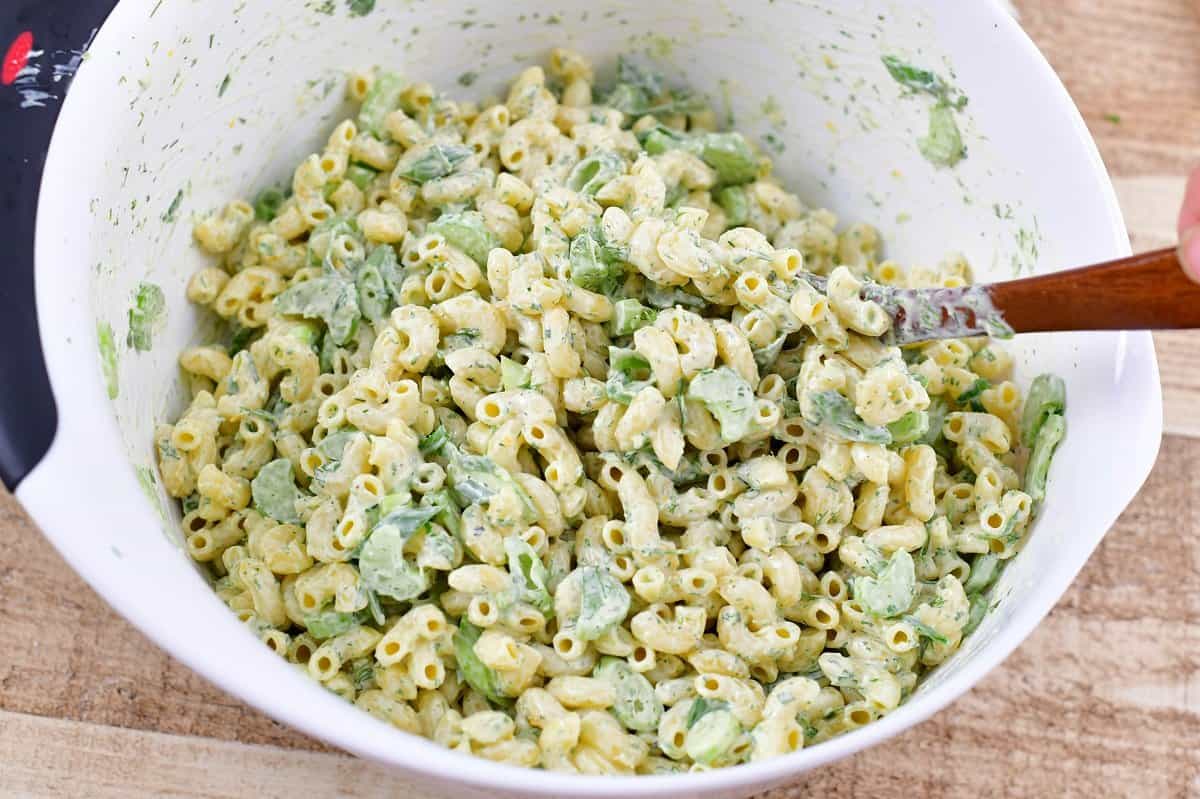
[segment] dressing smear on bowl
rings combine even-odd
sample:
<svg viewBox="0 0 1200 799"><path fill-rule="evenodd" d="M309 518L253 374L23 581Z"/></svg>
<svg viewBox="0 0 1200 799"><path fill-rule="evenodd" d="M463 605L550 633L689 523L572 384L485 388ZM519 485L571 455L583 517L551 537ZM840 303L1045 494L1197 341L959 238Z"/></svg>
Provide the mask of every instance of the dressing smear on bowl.
<svg viewBox="0 0 1200 799"><path fill-rule="evenodd" d="M633 59L621 59L612 85L599 85L584 57L556 48L547 67L521 71L502 102L484 108L389 72L353 73L348 88L360 111L332 128L326 146L298 164L289 185L232 202L199 219L193 236L212 261L189 281L188 298L219 320L225 332L180 353L189 407L153 434L162 485L181 505L187 552L211 574L214 590L269 647L369 714L453 748L503 762L586 774L679 772L764 760L854 730L894 710L980 623L1002 566L1019 553L1044 492L1048 463L1065 430L1062 381L1039 377L1023 407L1010 355L985 336L896 347L888 290L939 287L986 317L961 255L913 269L883 258L877 229L806 205L775 178L770 158L720 119L702 98ZM925 157L950 167L965 155L954 117L966 99L935 74L884 59L896 79L933 101ZM139 294L129 322L153 316L154 293ZM910 322L924 321L923 309L905 306Z"/></svg>

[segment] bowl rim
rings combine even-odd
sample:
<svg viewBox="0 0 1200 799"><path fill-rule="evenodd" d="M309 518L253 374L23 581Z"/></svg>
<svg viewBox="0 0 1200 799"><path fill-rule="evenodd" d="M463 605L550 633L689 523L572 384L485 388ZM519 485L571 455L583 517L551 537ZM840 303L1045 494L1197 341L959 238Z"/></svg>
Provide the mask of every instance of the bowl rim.
<svg viewBox="0 0 1200 799"><path fill-rule="evenodd" d="M178 628L129 591L103 565L89 557L67 532L76 512L53 491L63 483L53 476L73 471L86 478L67 449L62 430L97 428L95 399L106 402L96 369L78 369L79 355L63 345L51 344L50 332L71 313L80 313L35 276L39 326L46 349L47 366L59 405L60 424L49 454L15 492L54 547L101 597L163 649L214 684L257 709L312 736L427 780L534 795L619 796L701 795L780 783L807 770L856 753L924 720L953 702L1007 657L1054 606L1103 536L1101 532L1075 567L1055 570L1039 589L1040 601L1023 603L1014 614L1005 635L989 643L935 690L861 729L781 757L702 773L613 777L580 776L508 766L450 750L426 739L392 729L315 686L289 695L306 701L283 701L277 686L264 694L262 674L251 680L198 642L178 635ZM86 202L70 204L61 197L74 186L72 169L80 162L77 143L68 139L84 119L78 91L68 95L49 146L39 201L35 248L36 274L48 275L49 265L71 257L71 252L47 220L64 217L63 209L86 209ZM1065 87L1025 32L996 0L989 0L985 12L1044 77L1046 89L1070 118L1072 141L1090 162L1103 197L1114 255L1127 254L1130 246L1115 193L1093 139ZM1149 333L1122 333L1127 357L1148 367L1155 379L1148 395L1150 428L1161 434L1161 398L1153 343ZM98 33L99 42L143 17L152 0L121 0ZM1154 446L1131 457L1129 495L1113 512L1105 532L1146 479L1157 454L1157 438ZM249 635L232 650L258 662L272 661L286 665ZM121 447L113 415L104 414L107 420L96 432L97 442ZM139 490L131 473L123 477L131 497ZM85 66L75 80L87 83L94 71ZM231 613L220 628L242 628ZM148 524L157 522L148 508L140 509ZM354 722L333 726L318 720L344 720Z"/></svg>

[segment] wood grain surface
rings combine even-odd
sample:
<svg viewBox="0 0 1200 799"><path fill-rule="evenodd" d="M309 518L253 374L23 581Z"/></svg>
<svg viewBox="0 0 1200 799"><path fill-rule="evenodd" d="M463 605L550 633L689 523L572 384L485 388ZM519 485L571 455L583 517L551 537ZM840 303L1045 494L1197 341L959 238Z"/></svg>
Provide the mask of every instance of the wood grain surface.
<svg viewBox="0 0 1200 799"><path fill-rule="evenodd" d="M923 725L883 745L799 778L795 786L771 793L772 799L823 797L1087 796L1200 797L1200 495L1192 477L1200 473L1200 334L1158 334L1167 434L1151 477L1052 613L1024 645L971 692ZM0 489L0 635L0 797L138 797L415 796L411 789L385 769L356 760L283 726L229 697L169 658L116 615L65 566L9 494ZM1116 182L1136 250L1171 243L1184 174L1200 157L1200 8L1188 0L1025 0L1017 3L1023 24L1061 75L1089 123Z"/></svg>

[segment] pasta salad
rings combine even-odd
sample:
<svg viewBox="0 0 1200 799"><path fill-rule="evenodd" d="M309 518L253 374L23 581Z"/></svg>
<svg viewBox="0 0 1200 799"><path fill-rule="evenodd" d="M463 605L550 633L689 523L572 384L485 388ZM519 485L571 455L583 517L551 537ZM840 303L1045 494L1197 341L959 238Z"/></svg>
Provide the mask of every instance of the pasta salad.
<svg viewBox="0 0 1200 799"><path fill-rule="evenodd" d="M722 131L703 100L624 58L604 92L581 55L558 48L547 65L522 71L502 102L455 102L429 85L382 71L351 74L347 93L361 104L293 174L289 185L232 202L195 224L195 240L214 260L189 281L188 298L227 322L225 339L185 350L179 357L191 402L175 423L158 426L154 440L164 485L181 500L187 551L211 573L215 591L271 649L358 707L403 730L494 761L587 774L664 773L726 766L785 754L864 725L895 709L984 617L989 586L1022 545L1064 425L1062 381L1043 375L1022 407L1011 356L985 337L894 348L883 341L892 319L859 292L865 285L962 286L971 278L963 257L912 270L881 258L878 231L806 205L773 177L771 163L738 132Z"/></svg>

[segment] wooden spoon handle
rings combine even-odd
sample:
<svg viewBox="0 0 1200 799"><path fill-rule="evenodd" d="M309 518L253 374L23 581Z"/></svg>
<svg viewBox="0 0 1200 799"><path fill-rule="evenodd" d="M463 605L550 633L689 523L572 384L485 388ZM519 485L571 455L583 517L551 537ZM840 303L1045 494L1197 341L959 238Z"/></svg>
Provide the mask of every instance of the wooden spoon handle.
<svg viewBox="0 0 1200 799"><path fill-rule="evenodd" d="M1171 247L1083 268L990 285L988 289L993 301L1009 325L1018 333L1075 330L1118 330L1200 328L1200 286L1189 279L1181 268L1175 247Z"/></svg>

